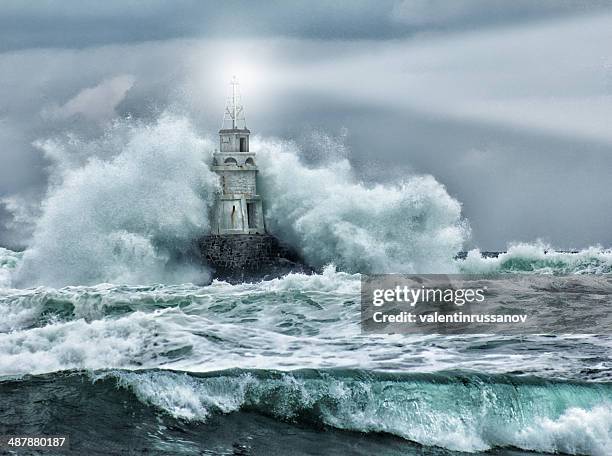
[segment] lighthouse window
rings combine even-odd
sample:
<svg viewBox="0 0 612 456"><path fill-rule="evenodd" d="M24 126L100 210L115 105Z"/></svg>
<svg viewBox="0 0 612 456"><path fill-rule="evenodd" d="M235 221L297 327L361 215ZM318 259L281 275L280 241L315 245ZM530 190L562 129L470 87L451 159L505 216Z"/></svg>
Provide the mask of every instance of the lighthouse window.
<svg viewBox="0 0 612 456"><path fill-rule="evenodd" d="M233 158L231 157L224 159L224 164L233 165L237 165L237 161Z"/></svg>
<svg viewBox="0 0 612 456"><path fill-rule="evenodd" d="M246 138L240 138L240 152L246 152L247 150L246 142Z"/></svg>
<svg viewBox="0 0 612 456"><path fill-rule="evenodd" d="M254 166L255 164L254 160L252 160L254 159L250 157L246 159L245 164L247 165Z"/></svg>

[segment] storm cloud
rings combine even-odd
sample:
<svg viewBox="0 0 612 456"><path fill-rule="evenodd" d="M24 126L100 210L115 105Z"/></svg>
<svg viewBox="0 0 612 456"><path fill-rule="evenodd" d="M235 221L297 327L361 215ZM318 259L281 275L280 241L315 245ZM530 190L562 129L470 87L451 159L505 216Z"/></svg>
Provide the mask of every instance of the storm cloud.
<svg viewBox="0 0 612 456"><path fill-rule="evenodd" d="M612 129L612 12L604 1L413 1L365 2L240 2L152 1L145 7L136 2L2 2L0 10L0 196L5 201L0 220L6 227L0 233L0 244L22 246L28 243L27 219L35 216L37 206L47 187L50 164L36 144L55 136L99 137L116 116L150 120L167 108L190 117L202 135L214 135L220 124L227 82L234 73L241 78L249 127L257 134L281 137L299 142L306 160L320 160L322 137L326 152L348 156L363 179L370 182L392 181L407 173L432 173L461 203L474 232L471 244L486 249L503 249L508 241L531 241L540 238L561 249L612 243Z"/></svg>

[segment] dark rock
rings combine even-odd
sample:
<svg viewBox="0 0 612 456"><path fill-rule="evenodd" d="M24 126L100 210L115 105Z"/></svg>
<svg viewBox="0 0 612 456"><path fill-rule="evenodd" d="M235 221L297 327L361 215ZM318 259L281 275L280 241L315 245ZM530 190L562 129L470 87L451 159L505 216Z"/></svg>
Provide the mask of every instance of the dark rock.
<svg viewBox="0 0 612 456"><path fill-rule="evenodd" d="M294 272L310 274L314 270L303 262L299 255L290 247L282 243L276 237L266 234L232 234L228 235L208 235L198 240L198 248L201 260L213 269L213 278L227 281L231 283L258 281L282 276Z"/></svg>

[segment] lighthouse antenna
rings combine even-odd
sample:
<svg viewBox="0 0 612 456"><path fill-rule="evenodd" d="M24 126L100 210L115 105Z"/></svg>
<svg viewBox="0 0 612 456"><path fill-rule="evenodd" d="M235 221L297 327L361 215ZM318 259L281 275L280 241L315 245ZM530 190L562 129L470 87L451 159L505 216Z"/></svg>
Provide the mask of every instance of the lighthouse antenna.
<svg viewBox="0 0 612 456"><path fill-rule="evenodd" d="M236 105L236 87L238 84L236 77L234 76L231 83L232 85L232 105L233 109L232 122L232 128L235 129L236 127L237 108Z"/></svg>
<svg viewBox="0 0 612 456"><path fill-rule="evenodd" d="M225 126L226 122L231 123L231 129L239 129L239 123L242 122L244 128L246 128L246 123L244 115L244 110L240 98L239 83L237 78L234 75L230 82L231 88L231 95L227 101L222 126L222 130Z"/></svg>

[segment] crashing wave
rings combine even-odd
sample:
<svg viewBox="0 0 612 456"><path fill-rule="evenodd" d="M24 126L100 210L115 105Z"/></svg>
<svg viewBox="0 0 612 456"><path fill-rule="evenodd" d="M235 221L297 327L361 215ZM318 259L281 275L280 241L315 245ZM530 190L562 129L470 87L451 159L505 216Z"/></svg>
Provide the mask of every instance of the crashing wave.
<svg viewBox="0 0 612 456"><path fill-rule="evenodd" d="M612 385L608 383L575 383L498 375L454 373L420 374L385 374L362 371L306 371L287 373L271 371L228 371L200 375L177 372L151 371L141 372L111 371L92 374L94 381L115 379L118 387L129 389L141 401L182 420L205 421L213 414L252 411L286 421L363 432L382 432L392 434L423 445L441 447L455 451L476 452L498 447L513 447L528 450L554 453L606 455L612 451Z"/></svg>
<svg viewBox="0 0 612 456"><path fill-rule="evenodd" d="M211 144L197 136L187 119L165 114L151 125L119 120L102 138L88 142L71 137L38 142L38 146L53 164L50 188L42 205L42 213L36 222L33 235L14 280L19 286L45 285L92 284L104 282L123 283L187 282L202 278L203 270L174 260L189 249L193 240L208 230L208 212L217 184L217 177L206 164L206 151L212 149Z"/></svg>
<svg viewBox="0 0 612 456"><path fill-rule="evenodd" d="M87 285L105 282L128 284L204 282L203 270L177 261L191 248L193 241L208 231L210 210L218 184L216 175L208 168L213 141L200 138L188 120L176 115L164 114L152 125L125 120L117 121L101 138L85 141L69 135L34 143L51 163L50 185L34 228L33 235L14 280L20 286L48 285L52 286ZM252 147L258 156L267 225L272 233L298 250L312 266L321 268L331 262L346 272L452 272L455 268L452 259L470 230L461 215L461 205L431 176L410 177L396 185L366 185L356 180L348 160L340 159L318 167L307 167L299 158L301 152L295 144L254 138Z"/></svg>
<svg viewBox="0 0 612 456"><path fill-rule="evenodd" d="M266 220L269 228L274 234L300 251L309 264L319 268L332 262L341 270L349 272L374 273L426 273L430 272L449 273L455 270L452 259L470 233L467 223L461 216L461 204L447 193L446 188L431 176L411 176L396 185L392 184L367 186L355 179L350 163L345 159L334 160L321 167L307 167L300 160L298 147L292 143L256 138L251 145L259 157L262 193L265 199Z"/></svg>
<svg viewBox="0 0 612 456"><path fill-rule="evenodd" d="M522 243L510 245L507 252L501 253L496 257L484 257L479 250L473 250L469 252L464 260L458 260L459 270L464 273L532 273L555 274L605 274L612 273L612 250L594 246L575 252L560 252L547 245L540 243Z"/></svg>
<svg viewBox="0 0 612 456"><path fill-rule="evenodd" d="M208 164L214 142L200 137L186 118L166 113L150 125L125 119L118 121L100 138L86 141L70 136L35 143L52 163L49 188L27 250L9 265L0 264L0 286L38 286L92 285L100 283L135 284L205 282L206 269L183 260L195 240L210 229L208 215L218 183ZM357 180L347 158L332 158L321 166L306 166L300 159L301 151L295 143L253 137L252 148L258 154L261 190L268 230L302 254L310 265L320 268L332 263L340 270L352 273L481 273L485 272L608 273L612 271L612 251L594 247L575 253L561 253L541 244L516 244L496 258L485 258L476 250L469 252L465 260L453 261L469 234L469 226L461 214L461 205L432 176L409 176L397 184L367 185ZM11 256L3 250L0 257Z"/></svg>

